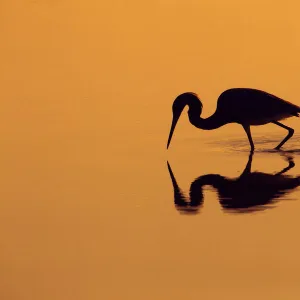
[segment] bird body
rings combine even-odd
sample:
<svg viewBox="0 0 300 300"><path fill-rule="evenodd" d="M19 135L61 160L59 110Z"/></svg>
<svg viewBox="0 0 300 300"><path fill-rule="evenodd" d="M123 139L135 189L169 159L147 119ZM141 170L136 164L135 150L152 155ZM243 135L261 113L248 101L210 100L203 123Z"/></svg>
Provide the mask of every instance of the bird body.
<svg viewBox="0 0 300 300"><path fill-rule="evenodd" d="M175 100L173 104L173 119L168 141L167 149L169 145L177 122L185 106L189 106L188 114L190 122L199 129L210 130L218 128L226 124L235 123L242 125L248 137L251 148L254 151L254 144L251 137L250 126L254 126L263 125L271 122L290 131L285 139L275 148L279 149L293 134L294 130L278 122L279 121L294 116L299 117L300 107L278 97L263 91L257 89L245 88L233 88L225 91L219 96L215 113L211 116L205 119L200 117L202 110L202 103L196 94L190 92L179 95Z"/></svg>
<svg viewBox="0 0 300 300"><path fill-rule="evenodd" d="M233 122L241 124L256 125L263 125L273 121L277 121L294 116L299 116L300 107L266 92L254 89L235 88L224 91L218 99L216 112L227 117L229 122Z"/></svg>

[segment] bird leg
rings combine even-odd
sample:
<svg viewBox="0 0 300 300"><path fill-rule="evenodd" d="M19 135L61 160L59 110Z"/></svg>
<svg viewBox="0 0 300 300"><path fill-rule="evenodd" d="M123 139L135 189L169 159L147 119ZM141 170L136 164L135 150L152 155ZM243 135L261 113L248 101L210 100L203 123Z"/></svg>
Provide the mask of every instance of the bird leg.
<svg viewBox="0 0 300 300"><path fill-rule="evenodd" d="M248 161L246 166L243 172L240 177L249 175L251 172L252 159L253 155L253 151L251 151L249 155Z"/></svg>
<svg viewBox="0 0 300 300"><path fill-rule="evenodd" d="M294 131L295 130L279 122L275 121L271 122L273 123L287 130L288 130L288 135L283 139L279 145L274 148L277 150L279 150L282 145L293 136Z"/></svg>
<svg viewBox="0 0 300 300"><path fill-rule="evenodd" d="M247 135L251 148L251 152L255 151L254 150L254 145L251 134L250 127L249 125L243 125L243 127Z"/></svg>
<svg viewBox="0 0 300 300"><path fill-rule="evenodd" d="M289 165L281 171L275 174L275 175L279 175L283 174L295 166L295 164L292 157L286 157L287 161L288 161Z"/></svg>

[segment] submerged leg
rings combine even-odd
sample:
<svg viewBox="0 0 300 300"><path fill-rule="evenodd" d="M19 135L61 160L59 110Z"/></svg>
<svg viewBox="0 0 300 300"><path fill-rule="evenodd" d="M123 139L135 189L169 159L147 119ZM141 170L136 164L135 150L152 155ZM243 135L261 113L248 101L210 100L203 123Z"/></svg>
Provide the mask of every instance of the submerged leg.
<svg viewBox="0 0 300 300"><path fill-rule="evenodd" d="M293 157L286 157L287 162L288 160L289 165L281 171L275 174L275 175L279 175L283 174L295 166L295 164L293 160Z"/></svg>
<svg viewBox="0 0 300 300"><path fill-rule="evenodd" d="M273 123L287 130L288 130L288 135L280 142L278 146L275 147L275 149L279 150L281 146L289 139L293 136L294 131L295 130L279 122L275 121L271 122Z"/></svg>
<svg viewBox="0 0 300 300"><path fill-rule="evenodd" d="M249 125L243 125L243 127L247 135L251 148L251 152L254 151L254 145L251 134L250 127Z"/></svg>
<svg viewBox="0 0 300 300"><path fill-rule="evenodd" d="M251 172L252 159L253 155L253 151L251 151L249 155L248 161L246 166L243 172L240 177L249 175Z"/></svg>

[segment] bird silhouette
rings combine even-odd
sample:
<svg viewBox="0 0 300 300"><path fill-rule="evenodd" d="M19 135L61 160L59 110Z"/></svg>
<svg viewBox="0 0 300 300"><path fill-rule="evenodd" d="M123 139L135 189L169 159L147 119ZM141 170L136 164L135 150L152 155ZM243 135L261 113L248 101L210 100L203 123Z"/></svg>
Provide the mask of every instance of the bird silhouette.
<svg viewBox="0 0 300 300"><path fill-rule="evenodd" d="M234 88L225 91L219 96L215 113L211 116L205 119L200 117L202 110L202 104L196 93L189 92L179 95L175 100L172 107L173 113L173 118L168 140L167 147L168 148L172 138L178 120L185 106L189 106L188 113L189 119L191 124L198 128L206 130L216 129L228 123L237 123L242 125L247 135L252 151L254 150L254 144L251 135L250 126L256 126L271 123L275 124L287 130L288 134L274 149L279 149L292 136L295 130L277 121L294 116L299 117L300 107L266 92L260 90L247 88Z"/></svg>
<svg viewBox="0 0 300 300"><path fill-rule="evenodd" d="M300 185L300 176L293 177L283 174L295 166L293 158L289 156L285 158L288 162L288 166L281 171L275 174L270 174L259 172L251 172L252 157L253 153L250 153L248 162L243 172L238 178L232 179L227 178L218 174L209 174L198 177L190 184L189 201L185 197L176 180L169 163L167 162L169 173L172 181L174 192L174 202L177 209L185 213L197 213L203 203L203 186L209 185L216 189L218 193L219 202L224 210L231 212L253 212L272 207L275 201L283 197L283 195Z"/></svg>

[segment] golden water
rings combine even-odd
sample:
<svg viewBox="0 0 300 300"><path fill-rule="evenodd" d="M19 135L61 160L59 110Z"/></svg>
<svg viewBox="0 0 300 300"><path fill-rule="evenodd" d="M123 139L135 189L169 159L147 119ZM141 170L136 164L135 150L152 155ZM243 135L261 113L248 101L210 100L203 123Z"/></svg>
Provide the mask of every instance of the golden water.
<svg viewBox="0 0 300 300"><path fill-rule="evenodd" d="M0 114L1 191L0 212L0 293L1 299L23 300L170 299L299 299L300 242L298 236L300 204L300 189L290 188L282 195L277 193L266 204L249 210L227 209L222 206L216 189L209 185L203 188L203 205L193 208L175 205L173 186L167 167L169 162L177 182L187 199L191 183L200 176L214 173L233 180L241 175L248 161L248 141L240 125L229 125L211 132L198 130L190 125L185 114L180 120L169 150L165 149L171 118L171 103L180 92L193 91L198 93L204 104L203 117L213 114L218 96L226 88L243 86L263 89L300 106L298 76L300 64L300 43L297 38L300 28L297 1L171 1L131 1L3 0L0 4L1 61L0 84L1 109ZM273 124L254 128L253 135L257 150L253 157L251 170L267 174L276 174L293 162L294 166L282 175L296 177L300 175L300 119L294 118L284 122L297 132L284 148L285 152L268 151L277 145L287 132ZM259 182L267 187L273 179L264 180Z"/></svg>

